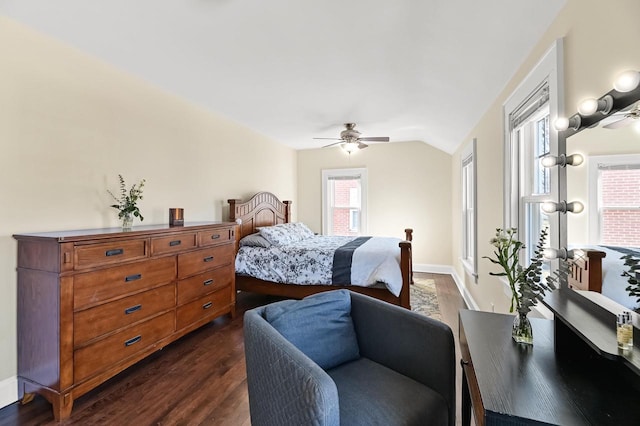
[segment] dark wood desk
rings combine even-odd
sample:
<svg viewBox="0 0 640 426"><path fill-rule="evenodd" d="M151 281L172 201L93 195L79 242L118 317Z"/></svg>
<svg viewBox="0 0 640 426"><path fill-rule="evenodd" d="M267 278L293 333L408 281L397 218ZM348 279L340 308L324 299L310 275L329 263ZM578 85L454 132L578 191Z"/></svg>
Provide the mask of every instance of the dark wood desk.
<svg viewBox="0 0 640 426"><path fill-rule="evenodd" d="M520 345L514 342L511 337L512 316L485 312L461 310L460 315L460 342L462 358L462 426L469 425L472 406L477 425L606 425L640 425L640 389L637 376L625 364L600 357L580 339L571 342L571 353L555 354L553 320L531 319L534 335L534 346Z"/></svg>

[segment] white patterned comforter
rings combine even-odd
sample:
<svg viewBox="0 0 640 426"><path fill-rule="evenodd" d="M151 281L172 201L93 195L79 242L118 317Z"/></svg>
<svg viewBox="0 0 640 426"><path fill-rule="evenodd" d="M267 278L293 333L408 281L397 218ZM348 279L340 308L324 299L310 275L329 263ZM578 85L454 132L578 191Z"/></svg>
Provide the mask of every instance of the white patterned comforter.
<svg viewBox="0 0 640 426"><path fill-rule="evenodd" d="M313 236L302 241L268 248L240 246L235 263L236 272L267 281L282 283L306 285L321 284L331 284L334 252L338 248L355 239L354 237L329 236ZM399 296L402 286L402 276L400 268L400 238L373 237L357 248L353 254L351 273L351 284L359 286L372 286L383 282L392 294Z"/></svg>

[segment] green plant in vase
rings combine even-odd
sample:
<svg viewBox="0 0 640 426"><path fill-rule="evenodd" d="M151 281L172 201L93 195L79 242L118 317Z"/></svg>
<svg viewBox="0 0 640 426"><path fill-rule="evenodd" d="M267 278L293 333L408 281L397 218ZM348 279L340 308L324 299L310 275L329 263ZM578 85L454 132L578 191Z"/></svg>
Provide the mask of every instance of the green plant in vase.
<svg viewBox="0 0 640 426"><path fill-rule="evenodd" d="M626 277L629 284L625 289L631 297L636 297L636 301L639 305L634 310L635 312L640 313L640 256L635 254L630 253L620 258L625 261L624 262L626 269L622 274L623 277Z"/></svg>
<svg viewBox="0 0 640 426"><path fill-rule="evenodd" d="M142 222L144 218L140 212L137 202L143 199L142 192L145 183L145 179L143 179L137 184L133 184L131 188L127 190L124 178L119 174L118 176L120 184L120 196L116 197L109 189L108 192L117 203L109 206L116 209L119 211L118 216L122 221L122 226L123 230L127 230L131 229L134 217L138 217Z"/></svg>
<svg viewBox="0 0 640 426"><path fill-rule="evenodd" d="M542 273L544 244L548 234L547 228L542 229L538 243L534 252L534 257L530 259L530 264L525 269L520 263L520 251L525 248L524 244L516 238L517 228L505 229L497 228L495 237L490 240L490 244L494 246L494 257L483 256L493 263L502 267L502 272L489 272L493 276L506 277L512 294L509 312L517 312L513 323L512 336L517 343L533 344L533 335L532 328L527 316L533 306L544 297L546 291L557 288L555 284L559 279L561 271L543 280Z"/></svg>

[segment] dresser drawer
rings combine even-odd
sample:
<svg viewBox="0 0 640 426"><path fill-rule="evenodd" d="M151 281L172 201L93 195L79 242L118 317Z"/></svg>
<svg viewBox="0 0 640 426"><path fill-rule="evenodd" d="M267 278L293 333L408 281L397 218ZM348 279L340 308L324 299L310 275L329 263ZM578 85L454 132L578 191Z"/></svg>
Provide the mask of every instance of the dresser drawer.
<svg viewBox="0 0 640 426"><path fill-rule="evenodd" d="M133 240L112 241L107 243L84 245L79 245L74 248L74 267L76 270L83 269L141 259L147 257L147 239L135 239Z"/></svg>
<svg viewBox="0 0 640 426"><path fill-rule="evenodd" d="M196 241L196 233L186 233L169 236L154 238L151 239L151 256L166 253L173 253L194 248L197 246Z"/></svg>
<svg viewBox="0 0 640 426"><path fill-rule="evenodd" d="M233 277L233 269L227 266L225 266L188 278L178 281L177 288L177 304L180 305L221 288L226 287L230 285Z"/></svg>
<svg viewBox="0 0 640 426"><path fill-rule="evenodd" d="M210 317L212 319L217 316L226 308L231 304L231 288L227 287L207 295L187 304L177 308L176 329L179 330L199 320Z"/></svg>
<svg viewBox="0 0 640 426"><path fill-rule="evenodd" d="M74 279L74 311L99 304L112 299L167 284L174 280L176 276L176 257L171 257L149 260L76 275Z"/></svg>
<svg viewBox="0 0 640 426"><path fill-rule="evenodd" d="M74 352L74 381L77 383L84 380L154 344L173 333L174 329L174 313L170 312L160 316L126 329L109 337Z"/></svg>
<svg viewBox="0 0 640 426"><path fill-rule="evenodd" d="M198 232L198 245L201 247L220 244L233 240L234 236L233 232L233 228L219 228L221 229L216 229Z"/></svg>
<svg viewBox="0 0 640 426"><path fill-rule="evenodd" d="M154 315L175 307L175 286L170 284L92 308L78 312L74 316L74 347L78 347L94 338L145 319Z"/></svg>
<svg viewBox="0 0 640 426"><path fill-rule="evenodd" d="M178 277L183 278L191 276L196 274L201 273L213 268L229 264L233 261L234 255L233 244L225 244L227 245L218 246L196 251L191 253L181 254L178 257Z"/></svg>

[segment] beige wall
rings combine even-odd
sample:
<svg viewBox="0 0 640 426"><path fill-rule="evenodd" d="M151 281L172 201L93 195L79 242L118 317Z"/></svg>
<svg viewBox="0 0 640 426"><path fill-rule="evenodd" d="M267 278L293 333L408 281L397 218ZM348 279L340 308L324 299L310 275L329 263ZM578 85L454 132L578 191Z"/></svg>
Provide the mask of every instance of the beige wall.
<svg viewBox="0 0 640 426"><path fill-rule="evenodd" d="M145 177L147 182L140 207L147 224L167 223L168 207L184 207L187 220L219 220L228 218L223 206L225 199L245 197L259 190L269 190L288 199L296 198L296 156L294 151L232 122L158 90L139 80L0 16L0 295L0 383L16 375L16 246L11 234L24 232L118 226L117 211L108 207L111 203L106 189L118 190L117 174L121 173L129 185Z"/></svg>
<svg viewBox="0 0 640 426"><path fill-rule="evenodd" d="M451 156L422 142L403 142L405 143L374 144L349 156L340 147L298 151L298 218L309 225L316 232L321 232L321 173L323 169L357 168L366 167L368 175L368 234L375 235L404 237L404 227L414 228L413 256L415 265L451 265L451 240L450 231L452 223L451 204Z"/></svg>
<svg viewBox="0 0 640 426"><path fill-rule="evenodd" d="M640 3L636 0L618 0L610 2L595 0L568 0L567 4L516 74L467 138L477 137L478 143L478 221L479 256L490 256L489 239L497 227L502 225L502 166L503 162L502 105L519 84L551 46L555 39L564 37L564 77L566 114L575 112L578 102L583 98L600 96L611 89L613 80L618 73L627 69L640 70L640 57L638 53ZM460 222L453 220L453 257L457 274L461 277L465 287L482 310L491 310L491 303L495 304L496 311L507 312L508 300L499 281L487 274L492 268L487 260L480 260L478 284L474 284L465 274L458 260L461 252L459 241ZM453 156L452 175L454 195L452 202L452 211L459 211L460 178L460 149Z"/></svg>

